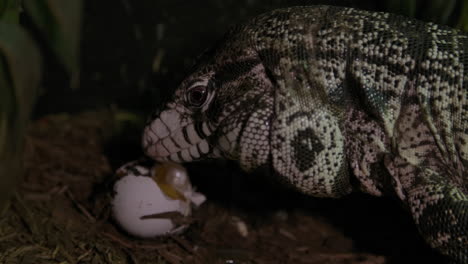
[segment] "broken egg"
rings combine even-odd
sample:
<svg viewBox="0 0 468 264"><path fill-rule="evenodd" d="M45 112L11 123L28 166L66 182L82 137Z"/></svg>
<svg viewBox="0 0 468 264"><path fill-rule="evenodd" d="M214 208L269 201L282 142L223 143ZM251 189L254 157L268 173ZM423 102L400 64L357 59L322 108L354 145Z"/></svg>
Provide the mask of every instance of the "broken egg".
<svg viewBox="0 0 468 264"><path fill-rule="evenodd" d="M201 194L194 191L189 180L188 174L184 167L178 164L170 163L154 163L153 161L141 160L128 163L117 170L117 174L119 178L114 185L114 193L112 203L113 216L119 225L130 234L139 237L146 238L179 233L186 229L190 223L190 216L192 207L197 207L207 199Z"/></svg>

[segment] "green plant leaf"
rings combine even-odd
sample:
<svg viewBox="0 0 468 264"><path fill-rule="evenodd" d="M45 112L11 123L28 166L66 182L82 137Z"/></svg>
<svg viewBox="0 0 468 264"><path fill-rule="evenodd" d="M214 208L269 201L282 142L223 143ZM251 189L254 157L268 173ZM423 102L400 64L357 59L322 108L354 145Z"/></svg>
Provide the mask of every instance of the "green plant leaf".
<svg viewBox="0 0 468 264"><path fill-rule="evenodd" d="M387 11L404 15L410 17L415 17L416 13L417 0L388 0L387 2L386 0Z"/></svg>
<svg viewBox="0 0 468 264"><path fill-rule="evenodd" d="M432 0L428 6L428 7L423 10L422 18L428 21L431 21L439 24L443 24L447 25L449 21L450 16L453 15L453 12L456 5L456 0Z"/></svg>
<svg viewBox="0 0 468 264"><path fill-rule="evenodd" d="M0 20L1 20L5 22L18 23L19 21L20 3L21 5L20 0L0 0Z"/></svg>
<svg viewBox="0 0 468 264"><path fill-rule="evenodd" d="M468 0L464 0L463 3L462 7L461 16L460 16L457 24L457 28L466 32L468 32Z"/></svg>
<svg viewBox="0 0 468 264"><path fill-rule="evenodd" d="M5 59L11 80L12 86L14 89L15 100L21 108L18 113L20 118L23 120L29 118L29 114L32 108L35 99L37 95L37 87L40 79L41 69L41 60L39 51L34 42L21 26L9 23L0 22L0 52Z"/></svg>
<svg viewBox="0 0 468 264"><path fill-rule="evenodd" d="M17 24L0 21L0 210L2 209L21 174L22 166L23 145L25 129L27 123L37 94L40 79L41 61L39 52L34 42L24 30Z"/></svg>
<svg viewBox="0 0 468 264"><path fill-rule="evenodd" d="M24 0L23 4L26 13L30 16L34 23L43 35L61 63L63 64L67 71L73 75L77 73L79 68L79 48L80 38L81 20L82 0Z"/></svg>

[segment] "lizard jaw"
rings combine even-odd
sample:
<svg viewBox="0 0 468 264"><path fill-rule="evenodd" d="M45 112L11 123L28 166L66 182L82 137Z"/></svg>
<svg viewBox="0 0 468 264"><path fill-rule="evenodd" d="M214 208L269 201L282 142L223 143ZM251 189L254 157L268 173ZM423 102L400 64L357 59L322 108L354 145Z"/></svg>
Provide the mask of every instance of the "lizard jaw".
<svg viewBox="0 0 468 264"><path fill-rule="evenodd" d="M208 123L204 122L196 123L190 121L182 122L181 115L176 109L169 109L161 112L158 117L153 120L145 127L142 140L143 149L147 155L159 161L188 162L198 159L203 156L209 155L212 150L208 142L207 138L212 134L212 130Z"/></svg>

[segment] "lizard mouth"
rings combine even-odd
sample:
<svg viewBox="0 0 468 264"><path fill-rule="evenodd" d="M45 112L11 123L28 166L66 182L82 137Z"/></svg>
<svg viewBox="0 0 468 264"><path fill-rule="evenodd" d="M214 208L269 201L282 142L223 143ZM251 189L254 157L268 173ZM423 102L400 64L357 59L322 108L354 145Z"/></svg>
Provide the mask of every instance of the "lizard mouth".
<svg viewBox="0 0 468 264"><path fill-rule="evenodd" d="M212 152L212 150L208 142L207 138L212 134L212 130L208 123L204 122L181 122L181 114L173 108L162 112L157 118L153 120L145 127L143 135L143 146L145 154L159 161L188 162L195 160Z"/></svg>

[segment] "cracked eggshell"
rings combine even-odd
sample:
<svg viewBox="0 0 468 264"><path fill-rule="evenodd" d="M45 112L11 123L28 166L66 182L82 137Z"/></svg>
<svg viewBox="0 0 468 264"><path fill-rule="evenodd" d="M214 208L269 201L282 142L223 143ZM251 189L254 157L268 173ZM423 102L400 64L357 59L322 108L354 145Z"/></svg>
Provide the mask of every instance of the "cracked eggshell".
<svg viewBox="0 0 468 264"><path fill-rule="evenodd" d="M114 186L114 190L115 194L112 202L113 214L116 221L130 234L144 238L148 238L181 232L186 228L175 225L172 220L162 218L141 219L141 217L160 213L171 212L179 212L185 216L190 216L190 202L173 199L164 194L158 185L151 176L151 171L144 167L135 164L131 164L118 171L123 177L118 180Z"/></svg>

